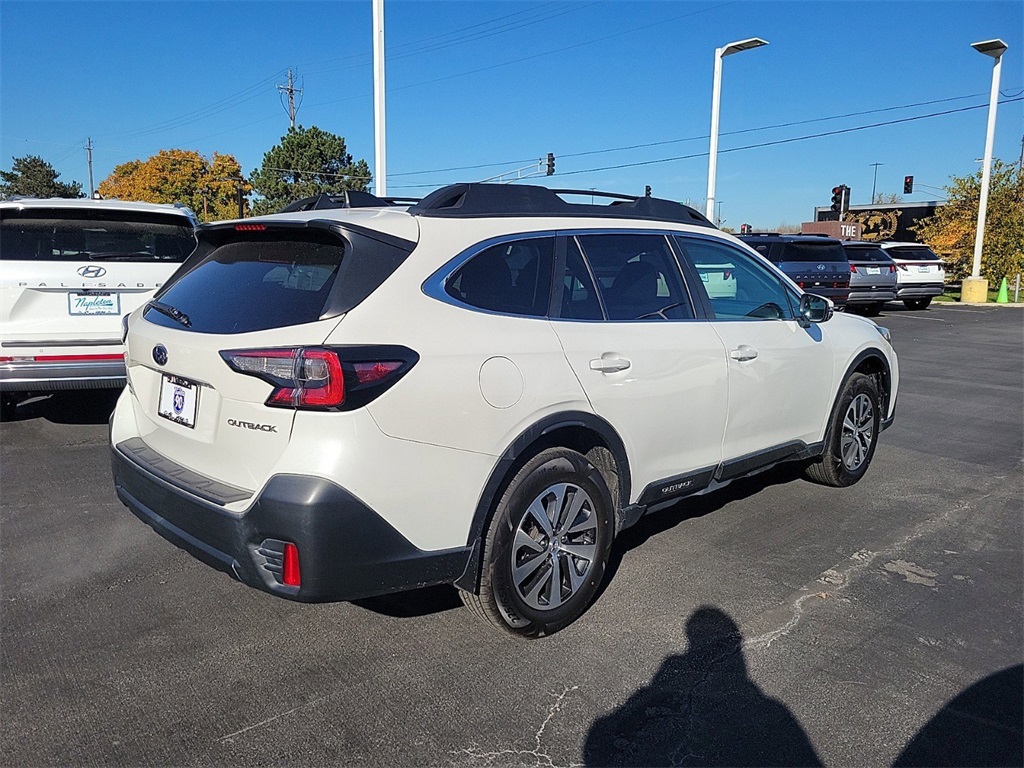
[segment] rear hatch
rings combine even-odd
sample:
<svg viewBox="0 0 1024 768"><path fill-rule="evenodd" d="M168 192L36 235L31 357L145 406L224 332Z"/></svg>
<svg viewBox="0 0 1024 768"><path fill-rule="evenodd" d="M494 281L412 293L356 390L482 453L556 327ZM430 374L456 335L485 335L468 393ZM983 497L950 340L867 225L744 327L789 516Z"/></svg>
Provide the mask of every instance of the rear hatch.
<svg viewBox="0 0 1024 768"><path fill-rule="evenodd" d="M199 247L171 284L128 321L127 352L129 381L140 437L154 450L177 463L209 477L253 492L260 487L288 444L297 402L279 380L319 366L316 351L349 310L365 298L402 262L413 244L382 236L387 242L319 220L215 225L202 228Z"/></svg>
<svg viewBox="0 0 1024 768"><path fill-rule="evenodd" d="M898 267L897 277L900 283L939 283L944 282L945 276L944 265L939 256L926 246L918 246L909 245L889 247L884 250L891 257Z"/></svg>
<svg viewBox="0 0 1024 768"><path fill-rule="evenodd" d="M841 244L837 241L824 240L820 242L810 240L784 242L778 249L773 251L772 258L799 286L809 292L828 291L825 295L831 295L836 291L841 291L849 287L850 275L849 262Z"/></svg>
<svg viewBox="0 0 1024 768"><path fill-rule="evenodd" d="M3 347L29 355L64 347L120 346L121 317L137 308L160 287L196 247L192 221L184 215L111 209L26 207L0 209L0 323Z"/></svg>
<svg viewBox="0 0 1024 768"><path fill-rule="evenodd" d="M868 290L884 288L890 288L896 284L896 266L890 257L878 245L867 244L863 245L845 245L844 249L851 265L851 290Z"/></svg>

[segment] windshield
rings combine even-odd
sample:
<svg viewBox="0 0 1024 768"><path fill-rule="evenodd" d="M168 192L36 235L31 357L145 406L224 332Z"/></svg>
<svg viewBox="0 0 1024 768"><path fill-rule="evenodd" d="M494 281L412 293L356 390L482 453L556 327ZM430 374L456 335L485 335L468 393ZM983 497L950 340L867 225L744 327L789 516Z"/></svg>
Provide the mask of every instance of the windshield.
<svg viewBox="0 0 1024 768"><path fill-rule="evenodd" d="M143 262L181 262L194 250L196 243L191 220L183 215L91 209L48 209L35 208L26 210L0 210L0 259L7 261L79 261L95 259Z"/></svg>
<svg viewBox="0 0 1024 768"><path fill-rule="evenodd" d="M842 246L837 242L831 243L827 242L788 242L784 244L779 261L784 262L844 262L849 261Z"/></svg>
<svg viewBox="0 0 1024 768"><path fill-rule="evenodd" d="M887 249L891 256L902 260L919 261L939 261L941 258L927 247L922 246L920 247L895 247Z"/></svg>

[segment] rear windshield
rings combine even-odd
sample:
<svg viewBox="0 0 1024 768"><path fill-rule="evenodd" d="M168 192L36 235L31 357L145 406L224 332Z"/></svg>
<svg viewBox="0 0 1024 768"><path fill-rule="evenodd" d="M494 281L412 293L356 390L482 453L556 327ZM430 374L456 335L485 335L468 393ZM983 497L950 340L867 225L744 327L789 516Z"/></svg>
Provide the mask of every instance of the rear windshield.
<svg viewBox="0 0 1024 768"><path fill-rule="evenodd" d="M304 232L241 238L216 247L166 289L158 298L160 303L181 313L188 319L187 328L195 332L233 334L307 323L321 319L327 308L327 302L345 256L345 242L323 231ZM181 329L183 323L150 307L145 314L146 319L154 323Z"/></svg>
<svg viewBox="0 0 1024 768"><path fill-rule="evenodd" d="M191 221L183 215L86 209L49 209L34 208L27 210L0 210L0 259L7 261L72 261L97 260L143 262L181 262L194 250L196 243Z"/></svg>
<svg viewBox="0 0 1024 768"><path fill-rule="evenodd" d="M839 243L791 242L785 242L780 250L778 260L780 262L844 262L848 261L847 257L843 248ZM777 258L773 254L773 260Z"/></svg>
<svg viewBox="0 0 1024 768"><path fill-rule="evenodd" d="M890 257L881 248L873 246L846 246L845 251L850 261L869 262L891 262Z"/></svg>
<svg viewBox="0 0 1024 768"><path fill-rule="evenodd" d="M941 258L928 248L923 247L895 247L887 249L889 253L892 257L904 260L921 261L939 261Z"/></svg>

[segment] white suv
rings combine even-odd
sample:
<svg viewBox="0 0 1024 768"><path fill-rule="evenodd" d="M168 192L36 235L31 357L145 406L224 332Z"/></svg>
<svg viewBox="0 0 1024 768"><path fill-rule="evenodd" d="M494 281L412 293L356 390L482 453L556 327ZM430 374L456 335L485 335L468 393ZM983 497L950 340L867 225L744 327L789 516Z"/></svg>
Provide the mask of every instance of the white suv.
<svg viewBox="0 0 1024 768"><path fill-rule="evenodd" d="M130 315L126 342L129 384L111 419L112 464L117 494L130 510L167 539L251 586L298 601L344 600L443 583L455 584L477 615L513 633L536 638L564 627L583 613L602 580L614 536L642 515L785 461L805 462L811 478L833 487L853 484L866 473L880 433L893 419L898 381L897 359L885 331L863 317L833 314L828 300L801 292L781 271L691 209L662 199L618 197L613 205L574 204L542 186L466 184L442 188L412 207L305 211L200 226L198 250L148 306ZM707 292L704 273L725 270L736 289Z"/></svg>
<svg viewBox="0 0 1024 768"><path fill-rule="evenodd" d="M902 300L907 309L918 310L927 308L934 297L942 295L944 291L945 271L942 259L926 245L910 242L885 241L877 244L895 262L897 269L897 299Z"/></svg>
<svg viewBox="0 0 1024 768"><path fill-rule="evenodd" d="M4 419L11 415L24 393L125 386L125 374L122 345L122 317L146 302L195 248L195 216L182 206L102 200L17 198L0 203L0 388Z"/></svg>

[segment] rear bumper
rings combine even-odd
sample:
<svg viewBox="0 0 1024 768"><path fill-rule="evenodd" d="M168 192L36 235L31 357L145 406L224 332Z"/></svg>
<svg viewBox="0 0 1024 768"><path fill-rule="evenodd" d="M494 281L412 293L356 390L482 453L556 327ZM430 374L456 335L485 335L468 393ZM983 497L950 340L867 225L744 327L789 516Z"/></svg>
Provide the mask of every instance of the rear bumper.
<svg viewBox="0 0 1024 768"><path fill-rule="evenodd" d="M126 377L123 359L108 361L44 362L29 360L0 363L0 391L7 392L30 391L49 391L108 388L123 388L126 384Z"/></svg>
<svg viewBox="0 0 1024 768"><path fill-rule="evenodd" d="M862 290L852 289L847 300L847 304L856 304L871 303L893 301L896 297L896 293L895 286L891 288L867 289Z"/></svg>
<svg viewBox="0 0 1024 768"><path fill-rule="evenodd" d="M897 297L901 299L906 298L913 298L930 297L942 295L944 291L944 283L922 283L920 284L906 284L897 287Z"/></svg>
<svg viewBox="0 0 1024 768"><path fill-rule="evenodd" d="M456 581L462 576L470 562L472 548L431 551L420 551L370 508L341 487L323 478L300 475L274 475L245 512L237 513L202 498L173 483L175 464L162 457L159 466L145 467L116 446L111 446L113 477L118 496L131 512L162 536L210 566L226 572L249 586L289 599L305 602L349 600ZM301 587L288 586L281 582L281 554L284 542L295 543L299 552ZM187 479L196 475L182 468L177 476Z"/></svg>

